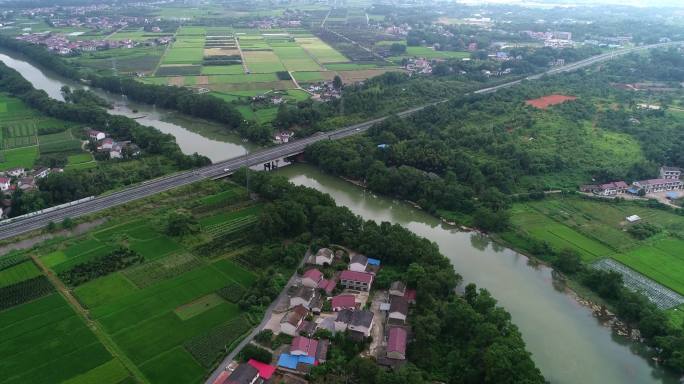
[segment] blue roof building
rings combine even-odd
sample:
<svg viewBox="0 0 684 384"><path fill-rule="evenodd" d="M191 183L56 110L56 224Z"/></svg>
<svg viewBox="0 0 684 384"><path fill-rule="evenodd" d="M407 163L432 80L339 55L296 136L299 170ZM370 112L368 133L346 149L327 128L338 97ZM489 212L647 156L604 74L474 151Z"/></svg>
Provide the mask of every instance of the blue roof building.
<svg viewBox="0 0 684 384"><path fill-rule="evenodd" d="M381 262L379 259L369 258L367 258L367 264L369 265L380 266Z"/></svg>
<svg viewBox="0 0 684 384"><path fill-rule="evenodd" d="M296 370L299 363L310 365L315 365L316 361L314 357L310 356L297 356L289 354L284 353L279 356L277 366L293 370Z"/></svg>

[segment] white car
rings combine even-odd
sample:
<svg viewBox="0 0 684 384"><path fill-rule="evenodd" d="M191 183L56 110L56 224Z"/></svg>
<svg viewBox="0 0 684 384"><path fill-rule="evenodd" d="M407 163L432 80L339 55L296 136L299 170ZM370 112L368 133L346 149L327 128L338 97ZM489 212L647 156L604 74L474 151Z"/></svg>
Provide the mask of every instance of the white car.
<svg viewBox="0 0 684 384"><path fill-rule="evenodd" d="M226 172L230 172L231 168L224 168L224 170L222 171Z"/></svg>

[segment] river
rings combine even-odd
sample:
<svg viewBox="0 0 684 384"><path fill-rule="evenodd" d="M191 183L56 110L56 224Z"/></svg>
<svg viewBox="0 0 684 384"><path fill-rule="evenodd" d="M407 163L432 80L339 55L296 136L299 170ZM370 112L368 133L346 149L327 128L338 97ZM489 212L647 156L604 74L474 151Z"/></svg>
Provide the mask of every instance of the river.
<svg viewBox="0 0 684 384"><path fill-rule="evenodd" d="M98 89L92 89L100 96L111 102L113 106L109 113L135 118L141 124L154 127L163 132L173 135L183 153L188 154L197 153L206 156L214 162L239 156L258 148L252 144L242 141L237 134L221 133L221 127L217 124L187 117L171 111L129 101L119 95L115 95ZM84 88L83 85L42 70L33 65L20 55L5 51L0 51L0 61L13 68L19 72L37 88L46 91L50 97L64 101L61 92L62 85L68 85L74 88Z"/></svg>
<svg viewBox="0 0 684 384"><path fill-rule="evenodd" d="M535 362L547 379L554 383L677 383L677 379L652 366L649 361L638 354L641 346L613 335L611 330L601 325L588 308L582 306L554 282L550 267L531 265L527 257L490 241L487 237L473 232L465 232L443 223L436 218L403 202L376 196L352 184L325 174L313 167L305 165L294 165L277 171L296 184L308 186L331 195L339 205L345 206L363 218L400 224L417 234L437 243L443 254L447 256L466 283L472 282L490 291L503 307L511 313L514 322L519 328Z"/></svg>
<svg viewBox="0 0 684 384"><path fill-rule="evenodd" d="M641 346L617 337L593 317L590 310L582 306L570 295L555 285L550 268L543 266L532 266L525 256L491 242L487 237L469 232L464 232L444 224L434 217L401 202L375 196L354 185L324 174L311 166L295 165L277 171L295 183L315 188L332 196L338 204L346 206L364 218L401 224L419 235L436 242L466 282L474 282L480 287L488 289L511 314L514 322L520 329L534 360L547 379L554 383L677 383L678 379L652 366L650 361L639 355ZM120 97L97 91L116 105L111 112L139 118L139 123L152 126L175 136L180 147L186 153L198 152L216 161L240 155L252 149L236 137L228 135L219 135L220 139L203 136L197 132L216 132L216 127L210 123L181 116L175 113L129 102ZM40 70L17 55L0 51L0 61L17 70L37 88L45 90L52 97L61 99L60 89L64 83L74 87L79 85Z"/></svg>

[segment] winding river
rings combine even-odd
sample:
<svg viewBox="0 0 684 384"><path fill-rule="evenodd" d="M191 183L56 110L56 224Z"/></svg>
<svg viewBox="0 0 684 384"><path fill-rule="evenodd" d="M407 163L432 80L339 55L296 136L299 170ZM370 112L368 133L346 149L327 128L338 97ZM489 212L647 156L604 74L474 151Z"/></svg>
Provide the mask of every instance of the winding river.
<svg viewBox="0 0 684 384"><path fill-rule="evenodd" d="M662 371L641 355L641 346L615 336L610 329L601 325L588 308L582 306L553 280L550 268L543 266L534 266L525 256L491 242L487 237L471 232L464 232L444 224L434 217L403 203L371 194L356 186L325 174L310 166L296 165L277 171L295 183L315 188L332 196L339 205L343 205L367 219L397 223L437 243L441 250L451 261L465 282L474 282L480 287L487 288L512 315L514 323L518 325L537 365L551 383L678 383L677 378ZM155 127L174 136L184 153L199 152L215 161L237 156L253 149L237 137L218 133L215 125L152 107L128 102L121 97L97 91L116 105L111 112L138 118L139 123ZM0 51L0 61L17 70L37 88L45 90L52 97L61 99L60 88L65 84L72 86L78 85L42 71L15 54Z"/></svg>
<svg viewBox="0 0 684 384"><path fill-rule="evenodd" d="M116 95L97 89L92 89L100 96L111 102L113 106L109 113L133 117L141 124L154 127L165 133L173 135L183 153L191 154L196 152L209 158L214 162L242 155L256 148L253 144L242 141L240 137L234 134L222 133L219 125L210 122L183 116L175 112L129 101L124 97ZM67 85L73 88L84 88L84 86L75 82L42 70L33 65L20 55L0 50L0 61L13 68L19 72L37 88L46 91L50 97L63 101L61 90L62 86Z"/></svg>

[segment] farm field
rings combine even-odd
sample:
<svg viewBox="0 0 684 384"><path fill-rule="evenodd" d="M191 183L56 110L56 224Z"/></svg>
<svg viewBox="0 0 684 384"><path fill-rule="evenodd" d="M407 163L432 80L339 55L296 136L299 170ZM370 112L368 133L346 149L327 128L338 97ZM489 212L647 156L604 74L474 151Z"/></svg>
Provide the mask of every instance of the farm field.
<svg viewBox="0 0 684 384"><path fill-rule="evenodd" d="M67 284L83 310L87 310L97 327L125 357L126 363L113 358L67 302L53 288L32 260L18 253L0 258L0 327L3 333L0 349L1 355L16 357L0 363L3 373L9 372L10 383L21 383L41 369L51 368L48 382L117 384L141 374L152 383L199 383L226 349L254 326L253 317L238 306L240 299L256 281L258 275L229 256L249 243L245 238L255 225L262 206L247 200L245 189L230 183L219 184L205 183L193 197L191 209L198 222L199 233L186 237L172 237L165 233L157 211L151 210L144 214L130 212L77 237L47 244L31 252L42 265ZM36 293L25 297L26 304L12 304L3 298L3 291L25 281L36 287ZM121 255L121 247L131 250L136 258L118 259L116 266L108 267L107 261ZM208 255L200 245L214 240L222 242L222 249ZM24 346L33 340L44 340L45 347L28 349ZM62 340L44 336L55 332L65 334ZM36 360L46 363L29 370ZM78 279L81 273L90 273L88 278ZM130 373L126 364L135 366L134 373ZM9 343L3 337L12 334ZM84 156L74 161L87 161ZM65 365L63 371L54 368Z"/></svg>
<svg viewBox="0 0 684 384"><path fill-rule="evenodd" d="M3 358L0 364L3 373L2 382L7 384L33 382L37 376L42 382L51 383L62 382L76 384L94 382L90 379L96 374L98 383L109 384L117 384L129 379L130 373L121 363L110 354L84 322L44 277L32 261L26 260L20 263L0 271L0 299L3 304L0 308L0 330L3 336L0 342L0 354ZM17 296L16 287L21 287L22 296L16 297L19 301L8 307L6 303L8 292L15 291L12 295Z"/></svg>
<svg viewBox="0 0 684 384"><path fill-rule="evenodd" d="M86 154L81 149L81 141L73 137L71 133L72 124L44 116L24 104L21 100L0 94L0 171L19 167L24 168L32 168L40 154L64 153L69 154ZM46 129L50 132L58 131L58 133L40 135Z"/></svg>
<svg viewBox="0 0 684 384"><path fill-rule="evenodd" d="M642 204L631 202L614 203L603 201L596 201L575 197L557 198L553 197L541 201L516 204L511 210L513 227L519 231L539 240L545 241L557 251L567 248L576 250L586 262L591 262L600 258L610 257L675 291L684 294L684 256L682 252L684 241L680 240L684 226L684 217L663 210L650 208ZM625 231L629 225L624 218L631 215L641 216L641 221L656 225L662 229L661 233L644 240L638 240Z"/></svg>

